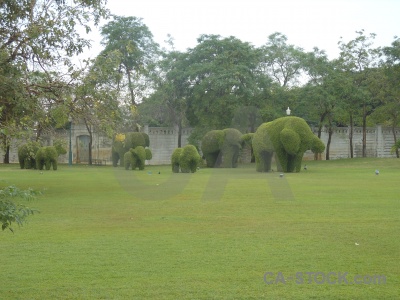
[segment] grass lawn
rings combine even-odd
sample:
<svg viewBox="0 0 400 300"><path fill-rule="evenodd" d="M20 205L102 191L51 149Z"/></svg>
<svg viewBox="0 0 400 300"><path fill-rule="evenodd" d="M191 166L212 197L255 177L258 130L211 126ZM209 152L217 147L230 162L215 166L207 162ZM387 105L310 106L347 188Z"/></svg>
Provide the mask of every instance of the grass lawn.
<svg viewBox="0 0 400 300"><path fill-rule="evenodd" d="M29 222L12 233L8 231L0 232L1 299L314 299L400 299L400 159L355 159L347 160L307 162L308 170L282 176L277 172L268 174L255 172L255 165L245 165L235 169L202 169L194 174L173 174L168 166L147 166L145 171L126 171L122 168L75 166L59 166L59 171L20 170L18 165L0 165L0 187L14 184L21 188L45 189L45 193L29 205L40 210L40 214L29 217ZM374 280L374 275L381 275L380 280ZM379 169L380 174L375 176L375 169Z"/></svg>

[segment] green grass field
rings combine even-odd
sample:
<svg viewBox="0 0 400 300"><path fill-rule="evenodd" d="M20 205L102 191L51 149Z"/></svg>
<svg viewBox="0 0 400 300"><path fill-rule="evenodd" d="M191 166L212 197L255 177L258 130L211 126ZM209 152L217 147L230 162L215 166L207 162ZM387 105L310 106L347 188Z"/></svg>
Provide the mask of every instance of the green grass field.
<svg viewBox="0 0 400 300"><path fill-rule="evenodd" d="M173 174L168 166L149 166L143 171L127 171L113 167L59 166L59 171L20 170L17 165L0 165L0 187L14 184L19 187L45 190L43 195L29 205L40 210L40 214L31 216L23 227L16 227L14 235L8 231L0 232L1 299L354 299L400 299L400 159L356 159L349 160L307 162L308 170L279 177L279 173L256 173L254 165L247 165L234 169L202 169L194 174ZM376 176L374 170L379 168L380 174Z"/></svg>

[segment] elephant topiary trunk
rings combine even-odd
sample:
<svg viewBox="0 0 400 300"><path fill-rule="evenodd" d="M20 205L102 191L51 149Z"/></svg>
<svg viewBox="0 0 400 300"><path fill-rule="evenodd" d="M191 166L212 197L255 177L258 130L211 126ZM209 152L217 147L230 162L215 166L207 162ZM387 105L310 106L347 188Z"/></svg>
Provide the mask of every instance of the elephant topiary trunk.
<svg viewBox="0 0 400 300"><path fill-rule="evenodd" d="M256 162L256 170L260 172L266 172L271 171L271 163L273 155L275 154L278 170L285 172L300 172L302 159L305 151L311 150L315 153L320 153L324 151L325 146L319 138L313 134L310 128L304 119L297 117L282 117L270 122L262 124L257 130L253 137L253 146Z"/></svg>

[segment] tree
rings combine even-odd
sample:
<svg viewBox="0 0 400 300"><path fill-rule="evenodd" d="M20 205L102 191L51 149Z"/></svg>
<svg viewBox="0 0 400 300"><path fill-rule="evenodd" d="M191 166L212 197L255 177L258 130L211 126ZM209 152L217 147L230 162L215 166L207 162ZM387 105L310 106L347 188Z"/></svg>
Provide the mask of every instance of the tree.
<svg viewBox="0 0 400 300"><path fill-rule="evenodd" d="M399 85L400 77L400 39L395 38L391 46L383 48L383 59L379 75L379 85L374 85L370 87L379 95L376 96L382 99L383 104L375 110L371 116L377 122L383 123L392 128L392 132L395 144L397 144L396 126L400 126L400 89ZM395 147L394 151L399 159L399 149Z"/></svg>
<svg viewBox="0 0 400 300"><path fill-rule="evenodd" d="M377 60L380 49L372 49L373 41L376 35L372 33L368 36L364 35L364 30L356 32L358 37L346 43L342 40L339 42L340 56L338 60L342 70L353 84L355 93L350 96L350 105L357 108L357 112L361 116L363 129L362 150L362 156L366 158L366 134L367 118L379 104L376 98L371 95L371 91L368 87L374 79L378 79L375 77L376 73L374 70L377 65ZM350 123L353 123L353 112L350 110Z"/></svg>
<svg viewBox="0 0 400 300"><path fill-rule="evenodd" d="M110 88L109 74L107 71L115 65L115 59L111 55L107 57L99 56L94 60L89 61L88 72L82 73L73 90L73 97L70 103L70 115L77 120L82 120L85 125L89 135L89 165L92 165L92 154L93 132L96 130L104 133L110 137L114 136L120 116L118 97L118 90Z"/></svg>
<svg viewBox="0 0 400 300"><path fill-rule="evenodd" d="M238 107L247 106L252 106L261 107L262 99L257 98L258 88L258 70L259 54L254 47L233 37L223 38L216 35L202 35L198 40L199 44L195 48L188 50L187 66L184 72L190 90L187 100L188 112L187 116L192 126L196 126L205 128L222 128L230 126L235 112Z"/></svg>
<svg viewBox="0 0 400 300"><path fill-rule="evenodd" d="M90 42L80 37L78 28L83 27L88 33L91 29L90 24L97 25L102 17L107 17L107 11L104 7L106 0L77 0L72 2L45 0L24 0L18 1L6 0L0 2L0 63L0 77L5 80L0 80L0 97L1 113L0 118L2 143L6 151L4 162L8 163L8 154L10 134L16 134L25 126L33 126L33 114L41 110L46 111L50 107L41 107L45 100L62 101L60 98L63 88L68 85L68 78L74 71L74 66L69 57L83 52L84 48L90 46ZM9 130L12 126L16 131Z"/></svg>
<svg viewBox="0 0 400 300"><path fill-rule="evenodd" d="M268 42L261 48L262 56L262 63L263 71L276 81L280 86L285 87L296 84L299 77L300 77L303 66L305 55L302 48L296 47L293 45L287 44L287 37L281 33L277 32L272 34L268 38Z"/></svg>
<svg viewBox="0 0 400 300"><path fill-rule="evenodd" d="M113 73L119 73L125 75L117 78L118 88L122 89L126 87L131 105L136 106L147 92L149 88L149 81L151 72L157 59L158 51L158 45L153 40L152 34L146 25L142 23L142 19L134 17L127 17L113 16L113 20L108 23L101 28L101 34L103 38L102 44L105 48L100 55L107 56L110 52L118 51L120 55L120 61Z"/></svg>
<svg viewBox="0 0 400 300"><path fill-rule="evenodd" d="M155 80L156 84L155 85L156 91L149 97L145 99L139 107L139 111L145 113L148 121L157 119L157 122L169 126L177 126L178 130L178 142L177 146L179 149L182 145L182 128L188 124L188 121L186 116L187 104L187 100L189 89L189 82L185 76L185 72L187 61L187 54L176 51L172 51L164 54L164 59L158 63L159 74Z"/></svg>

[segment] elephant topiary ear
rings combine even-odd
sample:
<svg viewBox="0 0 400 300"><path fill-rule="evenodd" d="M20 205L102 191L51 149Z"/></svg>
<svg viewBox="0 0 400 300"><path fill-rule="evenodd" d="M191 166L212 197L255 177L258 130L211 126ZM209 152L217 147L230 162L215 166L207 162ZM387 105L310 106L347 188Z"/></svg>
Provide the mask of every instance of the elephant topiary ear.
<svg viewBox="0 0 400 300"><path fill-rule="evenodd" d="M299 150L300 146L300 138L298 134L294 131L290 129L284 128L280 133L280 140L286 152L291 155L295 155Z"/></svg>

